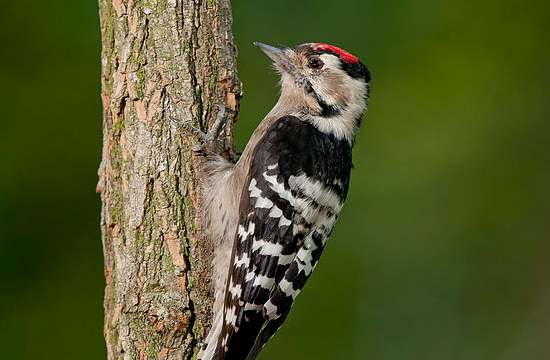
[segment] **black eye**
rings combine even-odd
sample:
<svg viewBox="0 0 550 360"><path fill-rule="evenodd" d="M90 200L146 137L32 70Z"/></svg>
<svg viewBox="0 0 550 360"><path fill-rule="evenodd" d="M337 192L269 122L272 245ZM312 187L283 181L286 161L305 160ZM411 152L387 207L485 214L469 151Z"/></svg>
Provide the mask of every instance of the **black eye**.
<svg viewBox="0 0 550 360"><path fill-rule="evenodd" d="M321 60L316 58L313 58L309 60L308 66L312 69L320 69L322 68L324 64Z"/></svg>

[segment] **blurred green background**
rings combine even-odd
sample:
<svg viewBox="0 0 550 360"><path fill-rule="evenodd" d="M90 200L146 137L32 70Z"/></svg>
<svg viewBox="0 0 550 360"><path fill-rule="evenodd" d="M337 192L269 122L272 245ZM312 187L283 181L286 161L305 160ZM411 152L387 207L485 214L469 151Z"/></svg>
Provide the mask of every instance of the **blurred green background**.
<svg viewBox="0 0 550 360"><path fill-rule="evenodd" d="M550 359L550 1L488 0L253 1L233 0L234 33L239 52L239 74L245 93L235 137L240 150L255 127L276 101L278 80L266 57L252 45L252 41L286 45L320 41L337 45L359 56L369 67L374 77L370 106L354 150L354 167L350 195L326 252L284 327L265 349L261 359L324 359L468 359L501 360ZM0 63L2 111L0 125L0 342L2 359L104 359L106 354L102 333L103 262L99 228L100 197L94 192L101 151L100 40L96 1L53 0L4 3L0 31Z"/></svg>

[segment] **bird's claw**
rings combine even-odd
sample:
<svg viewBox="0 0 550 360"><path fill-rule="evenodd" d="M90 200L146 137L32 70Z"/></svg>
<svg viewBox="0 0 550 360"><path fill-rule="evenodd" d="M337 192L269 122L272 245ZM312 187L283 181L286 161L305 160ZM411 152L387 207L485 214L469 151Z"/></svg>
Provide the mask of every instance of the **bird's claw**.
<svg viewBox="0 0 550 360"><path fill-rule="evenodd" d="M193 126L189 123L180 121L175 118L176 117L170 116L170 119L186 131L197 137L199 141L206 141L208 137L208 135L203 132L199 129Z"/></svg>
<svg viewBox="0 0 550 360"><path fill-rule="evenodd" d="M204 144L200 144L202 145L196 145L191 148L192 151L196 153L202 153L204 149Z"/></svg>
<svg viewBox="0 0 550 360"><path fill-rule="evenodd" d="M226 110L224 105L220 103L213 104L219 109L219 111L213 124L210 130L206 133L186 122L179 121L179 120L172 116L169 118L184 130L189 133L196 137L202 144L194 146L191 150L197 153L204 153L207 148L215 148L217 138L221 129L225 124L227 120Z"/></svg>

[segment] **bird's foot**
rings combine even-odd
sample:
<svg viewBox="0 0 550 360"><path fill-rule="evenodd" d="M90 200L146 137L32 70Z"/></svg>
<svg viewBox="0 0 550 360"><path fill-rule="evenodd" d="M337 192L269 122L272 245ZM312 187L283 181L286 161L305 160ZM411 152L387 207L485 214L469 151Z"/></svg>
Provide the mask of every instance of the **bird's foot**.
<svg viewBox="0 0 550 360"><path fill-rule="evenodd" d="M217 139L220 131L227 121L228 115L223 104L219 103L213 104L219 109L214 122L210 130L206 133L186 122L180 121L171 115L170 118L173 121L185 131L196 137L201 144L191 148L193 152L200 154L217 153Z"/></svg>

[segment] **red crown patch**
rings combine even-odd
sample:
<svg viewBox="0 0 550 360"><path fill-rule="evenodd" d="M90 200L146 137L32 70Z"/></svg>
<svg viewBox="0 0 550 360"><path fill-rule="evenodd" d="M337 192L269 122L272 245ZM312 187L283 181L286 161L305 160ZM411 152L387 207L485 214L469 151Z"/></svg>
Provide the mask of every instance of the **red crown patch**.
<svg viewBox="0 0 550 360"><path fill-rule="evenodd" d="M351 54L346 51L334 46L322 43L318 43L317 45L316 43L316 50L321 51L329 51L334 53L340 56L341 60L347 63L355 64L359 63L359 62L358 58Z"/></svg>

